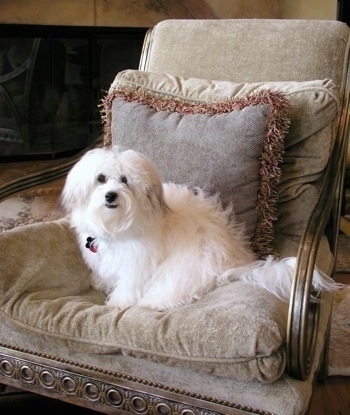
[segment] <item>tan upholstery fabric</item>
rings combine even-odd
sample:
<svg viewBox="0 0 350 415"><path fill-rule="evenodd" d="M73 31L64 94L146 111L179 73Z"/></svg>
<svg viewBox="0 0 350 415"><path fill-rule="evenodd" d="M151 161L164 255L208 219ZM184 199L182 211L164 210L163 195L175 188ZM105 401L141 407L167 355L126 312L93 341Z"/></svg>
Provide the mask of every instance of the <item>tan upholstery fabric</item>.
<svg viewBox="0 0 350 415"><path fill-rule="evenodd" d="M165 73L187 77L233 81L238 83L281 81L308 81L328 78L333 80L335 84L342 88L345 81L346 60L349 46L348 39L349 35L347 24L335 21L289 20L235 19L231 20L169 20L159 23L153 32L146 64L141 69L152 72Z"/></svg>
<svg viewBox="0 0 350 415"><path fill-rule="evenodd" d="M82 260L73 230L69 226L68 217L57 221L24 226L0 234L0 247L3 257L0 266L0 313L15 329L31 335L40 336L55 344L60 344L82 352L113 353L145 358L170 365L242 380L274 381L282 375L285 367L285 323L287 316L288 305L264 290L245 283L231 283L218 288L193 304L162 312L134 307L121 311L104 305L105 296L89 287L89 272ZM13 254L20 251L19 257ZM221 325L223 319L227 324Z"/></svg>
<svg viewBox="0 0 350 415"><path fill-rule="evenodd" d="M10 343L19 348L36 352L45 353L75 362L80 362L100 368L109 372L113 371L137 378L155 382L155 384L168 385L174 388L200 394L205 396L255 408L277 414L290 415L300 415L305 413L312 391L312 381L305 382L296 380L285 374L277 381L270 383L262 383L258 381L240 381L230 378L220 377L179 367L172 367L146 359L140 359L115 353L103 354L91 353L74 348L67 348L61 342L53 341L49 338L28 332L18 331L18 327L14 330L13 321L1 316L0 325L0 342L6 344ZM320 331L318 336L316 356L319 356L323 345L327 319L331 305L330 301L325 301L320 322ZM313 364L313 372L318 367L319 357ZM141 384L135 383L135 388L139 390Z"/></svg>

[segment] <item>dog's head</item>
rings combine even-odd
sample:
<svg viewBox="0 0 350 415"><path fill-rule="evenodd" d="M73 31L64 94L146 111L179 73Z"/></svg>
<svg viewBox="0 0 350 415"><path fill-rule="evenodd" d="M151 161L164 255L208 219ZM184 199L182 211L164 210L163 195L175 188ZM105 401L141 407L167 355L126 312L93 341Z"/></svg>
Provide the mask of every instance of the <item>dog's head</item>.
<svg viewBox="0 0 350 415"><path fill-rule="evenodd" d="M92 227L98 228L100 232L115 235L131 229L139 232L166 211L166 207L163 196L162 183L158 172L154 165L144 156L136 151L130 150L120 152L115 148L110 149L99 148L87 152L73 167L69 173L62 194L62 203L67 212L75 215L75 221L88 221Z"/></svg>

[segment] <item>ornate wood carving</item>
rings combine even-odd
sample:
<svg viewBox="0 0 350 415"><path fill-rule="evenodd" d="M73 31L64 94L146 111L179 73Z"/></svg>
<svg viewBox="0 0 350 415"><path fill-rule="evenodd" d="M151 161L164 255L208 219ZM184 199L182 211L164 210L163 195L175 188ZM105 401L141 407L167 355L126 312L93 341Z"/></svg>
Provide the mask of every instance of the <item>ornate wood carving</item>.
<svg viewBox="0 0 350 415"><path fill-rule="evenodd" d="M92 402L96 402L122 410L143 414L150 413L160 415L175 413L190 415L203 413L195 408L192 408L172 402L165 402L161 399L127 389L122 387L118 387L93 378L76 374L66 370L43 366L38 364L8 356L0 356L0 374L10 379L20 381L26 384L34 386L73 397Z"/></svg>
<svg viewBox="0 0 350 415"><path fill-rule="evenodd" d="M74 403L78 401L81 406L94 407L109 414L113 408L123 411L140 414L163 415L198 415L243 414L273 415L268 412L223 401L213 402L202 400L203 406L176 401L170 397L174 392L183 395L182 400L186 400L186 394L189 401L194 400L198 402L206 397L193 395L184 391L178 390L139 379L125 378L115 382L101 380L101 376L90 367L92 375L80 374L66 364L54 362L58 367L49 366L43 363L34 362L6 353L0 353L0 382L8 383L13 385L60 399L66 400ZM147 390L150 386L159 387L159 392L153 394L139 389ZM130 380L137 381L137 386L133 389ZM218 410L212 410L215 405Z"/></svg>

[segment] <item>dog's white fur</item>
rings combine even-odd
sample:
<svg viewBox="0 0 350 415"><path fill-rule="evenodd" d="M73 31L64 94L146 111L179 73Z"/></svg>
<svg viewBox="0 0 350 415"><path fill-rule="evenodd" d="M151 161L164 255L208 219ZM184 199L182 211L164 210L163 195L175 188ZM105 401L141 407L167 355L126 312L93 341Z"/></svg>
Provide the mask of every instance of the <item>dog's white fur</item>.
<svg viewBox="0 0 350 415"><path fill-rule="evenodd" d="M256 261L242 227L234 223L231 211L222 209L217 197L210 197L201 190L171 183L163 184L156 168L145 156L132 150L120 152L115 148L107 149L98 148L86 153L69 173L62 194L62 204L71 215L71 222L77 233L80 248L84 259L92 271L92 285L97 289L104 291L108 296L106 304L122 309L135 305L161 310L193 302L217 286L229 281L241 279L257 283L283 298L287 298L290 292L295 260L279 261L270 258L266 261ZM316 289L333 289L332 281L316 272ZM96 253L85 247L88 237L94 238L93 245Z"/></svg>

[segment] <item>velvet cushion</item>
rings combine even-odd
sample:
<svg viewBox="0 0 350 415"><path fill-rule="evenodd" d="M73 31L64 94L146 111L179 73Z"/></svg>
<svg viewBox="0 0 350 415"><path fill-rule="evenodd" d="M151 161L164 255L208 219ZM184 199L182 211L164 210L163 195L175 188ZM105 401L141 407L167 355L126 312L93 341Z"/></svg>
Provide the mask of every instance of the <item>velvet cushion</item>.
<svg viewBox="0 0 350 415"><path fill-rule="evenodd" d="M280 165L283 155L284 139L289 123L288 115L289 103L282 93L277 91L263 90L240 98L209 102L200 101L169 93L164 86L167 78L158 75L161 86L157 91L149 87L122 82L128 71L120 74L105 99L104 107L105 131L105 144L109 146L112 142L121 149L133 148L147 155L156 165L162 174L163 180L200 187L210 194L219 194L224 207L231 205L238 222L244 225L253 248L260 258L273 253L271 241L273 240L273 222L276 218L276 203L277 185L280 178Z"/></svg>
<svg viewBox="0 0 350 415"><path fill-rule="evenodd" d="M285 342L288 305L263 289L239 281L219 287L193 304L166 311L157 311L135 307L122 311L104 305L105 297L101 292L91 289L89 282L89 271L83 262L73 231L70 227L69 218L64 218L56 221L23 226L4 232L0 236L0 248L2 255L0 266L0 318L14 330L41 337L54 344L59 344L81 352L114 353L144 358L165 364L242 380L257 380L270 383L280 377L285 369Z"/></svg>

